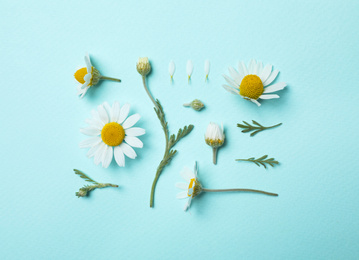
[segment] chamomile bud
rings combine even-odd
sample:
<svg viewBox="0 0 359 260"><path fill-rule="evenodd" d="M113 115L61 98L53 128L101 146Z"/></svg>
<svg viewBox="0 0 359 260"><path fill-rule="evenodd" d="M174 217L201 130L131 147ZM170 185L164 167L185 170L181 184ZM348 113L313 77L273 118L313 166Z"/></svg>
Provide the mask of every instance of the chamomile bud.
<svg viewBox="0 0 359 260"><path fill-rule="evenodd" d="M151 66L149 61L147 57L142 57L144 58L139 58L138 62L137 62L136 66L138 73L142 75L143 76L147 76L150 72L151 70Z"/></svg>
<svg viewBox="0 0 359 260"><path fill-rule="evenodd" d="M223 126L220 128L218 124L211 122L210 122L207 128L205 136L205 143L213 148L213 164L216 164L217 160L217 149L223 145L224 144L225 136Z"/></svg>
<svg viewBox="0 0 359 260"><path fill-rule="evenodd" d="M183 104L183 106L188 107L190 107L197 111L200 111L203 107L204 109L204 105L200 100L196 99L192 101L193 102Z"/></svg>

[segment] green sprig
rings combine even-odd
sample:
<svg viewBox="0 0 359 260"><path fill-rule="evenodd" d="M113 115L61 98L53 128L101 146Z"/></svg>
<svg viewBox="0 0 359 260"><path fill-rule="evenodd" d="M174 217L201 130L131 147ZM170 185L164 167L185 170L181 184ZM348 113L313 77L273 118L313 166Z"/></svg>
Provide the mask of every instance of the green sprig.
<svg viewBox="0 0 359 260"><path fill-rule="evenodd" d="M280 163L273 158L271 158L265 159L269 156L267 155L265 155L261 157L257 159L256 159L253 157L246 159L236 159L236 161L246 161L255 163L256 165L260 167L260 165L264 166L264 168L267 168L265 164L269 164L270 166L274 167L275 164L279 164Z"/></svg>
<svg viewBox="0 0 359 260"><path fill-rule="evenodd" d="M84 179L88 182L95 184L93 185L86 185L81 188L80 188L78 192L76 192L76 196L80 197L78 198L88 196L89 193L93 190L97 188L114 187L118 187L118 185L107 183L99 183L95 181L88 176L84 173L76 169L74 169L75 174L79 175L80 177Z"/></svg>
<svg viewBox="0 0 359 260"><path fill-rule="evenodd" d="M158 99L156 99L156 105L154 109L161 124L163 130L165 134L166 143L166 147L164 155L157 169L155 177L152 186L151 192L150 207L154 207L154 193L156 185L160 175L162 172L164 167L169 164L172 159L177 152L178 151L172 149L180 140L191 132L194 126L190 124L190 125L184 127L178 130L177 137L173 134L169 136L168 123L165 119L165 115L163 109L163 108Z"/></svg>
<svg viewBox="0 0 359 260"><path fill-rule="evenodd" d="M272 126L267 127L263 126L257 122L253 120L252 121L254 125L251 125L245 121L243 121L244 125L242 124L237 124L237 127L239 127L243 129L241 132L245 133L253 131L255 131L250 134L250 136L253 136L258 133L264 130L276 127L282 125L282 123L277 124Z"/></svg>

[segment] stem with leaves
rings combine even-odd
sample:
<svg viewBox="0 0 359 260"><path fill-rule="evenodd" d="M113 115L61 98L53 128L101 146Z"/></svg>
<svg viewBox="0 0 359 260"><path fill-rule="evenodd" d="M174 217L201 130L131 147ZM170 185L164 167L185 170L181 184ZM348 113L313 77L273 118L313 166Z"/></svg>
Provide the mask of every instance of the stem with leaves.
<svg viewBox="0 0 359 260"><path fill-rule="evenodd" d="M185 126L183 129L179 129L176 137L174 134L170 135L168 128L168 123L165 119L165 115L163 109L163 108L158 99L154 100L146 84L146 76L142 74L142 81L146 92L155 106L154 109L158 118L160 121L163 131L164 131L166 144L165 151L163 158L157 168L156 174L152 184L150 199L150 207L154 207L154 194L156 185L160 175L162 172L165 166L169 164L172 159L177 152L178 151L172 149L180 140L191 132L194 126L192 125Z"/></svg>
<svg viewBox="0 0 359 260"><path fill-rule="evenodd" d="M82 178L88 182L92 183L94 185L86 185L81 188L80 188L78 192L76 192L76 196L81 197L89 196L87 195L93 190L97 188L114 187L118 187L118 185L107 183L99 183L95 181L88 176L84 173L76 169L74 169L75 174L79 175Z"/></svg>
<svg viewBox="0 0 359 260"><path fill-rule="evenodd" d="M245 121L243 121L244 125L242 124L237 124L237 127L239 127L243 129L241 132L245 133L253 131L255 131L250 134L250 136L253 136L258 133L264 130L276 127L282 125L282 123L277 124L272 126L267 127L263 126L257 122L253 120L252 121L254 125L251 125Z"/></svg>
<svg viewBox="0 0 359 260"><path fill-rule="evenodd" d="M260 165L264 166L264 168L267 168L265 164L269 164L270 166L274 167L274 164L278 164L280 163L273 158L271 158L265 159L269 156L267 155L265 155L261 157L257 159L256 159L253 157L246 159L236 159L236 161L246 161L255 163L256 165L260 167Z"/></svg>

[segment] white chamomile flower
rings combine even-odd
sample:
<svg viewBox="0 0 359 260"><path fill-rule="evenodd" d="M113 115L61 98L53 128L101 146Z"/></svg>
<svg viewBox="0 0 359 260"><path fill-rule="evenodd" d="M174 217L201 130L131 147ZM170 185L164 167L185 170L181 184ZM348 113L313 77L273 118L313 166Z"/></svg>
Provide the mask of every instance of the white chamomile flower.
<svg viewBox="0 0 359 260"><path fill-rule="evenodd" d="M110 80L120 82L122 80L113 78L102 76L98 70L93 66L90 60L89 54L85 54L85 59L86 67L83 67L77 70L74 75L75 79L80 83L77 88L77 95L80 95L81 99L85 95L89 88L96 85L101 80Z"/></svg>
<svg viewBox="0 0 359 260"><path fill-rule="evenodd" d="M210 70L210 62L209 60L205 60L204 69L206 77L205 75L205 81L209 80L208 79L208 77Z"/></svg>
<svg viewBox="0 0 359 260"><path fill-rule="evenodd" d="M280 71L276 70L272 71L272 65L267 65L263 68L262 62L257 63L253 58L250 63L248 69L244 63L245 62L240 62L238 66L238 71L231 67L229 67L229 72L232 78L228 77L227 75L223 75L223 76L230 86L226 85L223 85L224 88L231 93L239 95L246 99L251 101L259 106L262 105L256 100L261 99L268 99L279 98L279 96L275 94L267 94L281 90L286 87L287 83L281 82L270 85L275 79Z"/></svg>
<svg viewBox="0 0 359 260"><path fill-rule="evenodd" d="M169 64L169 71L171 82L173 81L173 77L175 70L175 64L173 60L171 60Z"/></svg>
<svg viewBox="0 0 359 260"><path fill-rule="evenodd" d="M197 167L197 162L196 162L194 167L194 171L192 172L189 168L185 167L180 173L186 182L187 183L176 183L176 187L180 189L183 189L184 191L179 192L176 197L179 199L183 199L188 198L188 200L184 208L185 211L189 208L191 204L191 200L202 192L202 186L197 177L198 168Z"/></svg>
<svg viewBox="0 0 359 260"><path fill-rule="evenodd" d="M97 110L92 110L92 119L87 119L86 121L89 125L89 127L80 129L82 133L92 137L80 143L80 148L90 148L87 154L89 158L94 157L94 161L97 166L100 162L104 168L108 167L114 157L117 164L121 167L125 167L125 155L131 159L135 159L137 155L132 147L141 148L143 147L143 143L136 137L145 134L145 130L138 127L133 127L140 118L140 114L135 114L128 117L130 106L129 104L124 104L121 109L119 102L114 102L112 107L106 102L98 106Z"/></svg>
<svg viewBox="0 0 359 260"><path fill-rule="evenodd" d="M217 162L217 149L223 145L224 144L225 136L223 127L223 123L221 126L221 129L218 124L211 122L210 122L207 128L205 135L205 143L213 148L213 164L216 164Z"/></svg>
<svg viewBox="0 0 359 260"><path fill-rule="evenodd" d="M188 77L188 84L191 78L191 76L193 72L193 64L191 60L188 60L187 63L186 69Z"/></svg>

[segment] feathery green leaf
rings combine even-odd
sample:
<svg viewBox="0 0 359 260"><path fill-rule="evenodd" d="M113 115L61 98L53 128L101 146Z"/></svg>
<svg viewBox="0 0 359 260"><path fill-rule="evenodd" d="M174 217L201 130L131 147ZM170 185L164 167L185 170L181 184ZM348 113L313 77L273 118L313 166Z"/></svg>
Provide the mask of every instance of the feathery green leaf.
<svg viewBox="0 0 359 260"><path fill-rule="evenodd" d="M276 127L282 125L282 123L277 124L272 126L267 127L263 126L256 121L252 119L253 125L251 125L245 121L243 121L244 125L238 123L237 126L243 129L241 132L245 133L253 131L255 131L250 134L250 136L253 136L262 131L268 129Z"/></svg>
<svg viewBox="0 0 359 260"><path fill-rule="evenodd" d="M257 159L256 159L253 157L246 159L236 159L236 161L246 161L255 163L256 165L260 167L261 164L264 168L268 168L266 166L266 164L268 164L273 167L274 167L275 164L279 164L280 163L273 158L268 158L267 159L268 155L265 155L261 157Z"/></svg>
<svg viewBox="0 0 359 260"><path fill-rule="evenodd" d="M84 173L76 169L74 169L75 174L79 175L79 176L87 181L92 183L95 184L100 184L98 183L89 177Z"/></svg>

